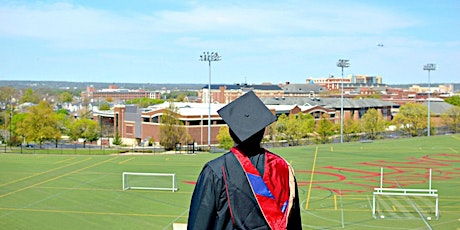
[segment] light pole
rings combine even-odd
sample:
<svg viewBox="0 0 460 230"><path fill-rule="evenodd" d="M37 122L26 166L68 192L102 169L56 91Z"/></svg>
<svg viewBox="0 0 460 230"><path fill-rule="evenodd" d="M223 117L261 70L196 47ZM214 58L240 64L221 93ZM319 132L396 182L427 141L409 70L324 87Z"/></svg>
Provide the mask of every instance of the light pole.
<svg viewBox="0 0 460 230"><path fill-rule="evenodd" d="M350 64L349 60L345 59L339 59L337 63L337 67L341 67L342 72L341 81L341 108L340 117L341 115L340 122L340 143L343 143L343 133L344 115L344 100L343 81L343 70L344 68L348 68L350 65Z"/></svg>
<svg viewBox="0 0 460 230"><path fill-rule="evenodd" d="M430 123L431 123L430 118L431 111L430 110L430 99L431 95L430 78L430 71L433 71L437 69L437 68L436 64L429 63L429 64L424 65L423 69L428 71L428 127L427 136L430 136L430 130L431 132Z"/></svg>
<svg viewBox="0 0 460 230"><path fill-rule="evenodd" d="M209 151L211 148L211 62L214 61L219 61L221 60L221 56L216 52L203 52L202 56L201 54L200 57L200 61L207 61L209 64L209 75L208 94L208 145Z"/></svg>
<svg viewBox="0 0 460 230"><path fill-rule="evenodd" d="M10 112L9 116L10 114L9 127L9 145L11 148L12 144L12 127L13 111L14 113L13 108L13 102L12 97L10 97L10 101L9 106L10 106L9 110L10 108Z"/></svg>
<svg viewBox="0 0 460 230"><path fill-rule="evenodd" d="M98 116L100 128L100 135L99 133L100 139L99 137L100 141L100 148L102 151L103 147L102 145L103 143L102 138L103 134L102 131L103 133L102 128L103 128L102 123L102 116L99 114Z"/></svg>

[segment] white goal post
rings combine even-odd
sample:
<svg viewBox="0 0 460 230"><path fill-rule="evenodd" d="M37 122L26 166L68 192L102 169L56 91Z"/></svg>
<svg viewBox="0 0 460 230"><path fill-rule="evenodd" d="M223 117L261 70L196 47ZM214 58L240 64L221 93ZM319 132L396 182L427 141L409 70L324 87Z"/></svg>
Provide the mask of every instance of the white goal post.
<svg viewBox="0 0 460 230"><path fill-rule="evenodd" d="M175 192L178 190L175 173L152 173L130 172L122 172L122 181L123 191L129 189L157 190L167 190Z"/></svg>
<svg viewBox="0 0 460 230"><path fill-rule="evenodd" d="M438 189L432 189L431 185L432 175L432 169L429 170L429 189L415 189L393 188L383 188L383 167L381 168L380 187L378 188L374 188L372 206L372 216L376 219L376 200L379 195L387 196L391 196L422 197L431 197L435 198L435 216L437 220L439 217L439 204Z"/></svg>

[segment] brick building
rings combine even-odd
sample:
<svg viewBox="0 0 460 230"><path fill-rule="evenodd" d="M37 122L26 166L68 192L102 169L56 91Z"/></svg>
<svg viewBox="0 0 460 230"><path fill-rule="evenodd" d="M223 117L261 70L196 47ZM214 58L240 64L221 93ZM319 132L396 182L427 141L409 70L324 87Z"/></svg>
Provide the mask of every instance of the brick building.
<svg viewBox="0 0 460 230"><path fill-rule="evenodd" d="M143 98L160 99L162 94L158 91L146 91L141 89L137 90L127 89L120 89L115 85L110 85L108 89L104 89L98 90L92 86L88 86L86 90L81 93L82 98L87 99L102 100L111 99L115 101L119 100L120 101L130 100L138 98Z"/></svg>
<svg viewBox="0 0 460 230"><path fill-rule="evenodd" d="M211 85L210 90L208 84L198 91L198 97L201 98L201 102L206 104L210 102L213 103L221 103L225 104L229 103L242 95L250 90L254 91L255 94L260 98L280 97L284 97L284 93L281 87L277 85L267 84L254 85L250 84L236 84L228 85L214 84L216 85Z"/></svg>
<svg viewBox="0 0 460 230"><path fill-rule="evenodd" d="M100 121L105 121L109 119L113 121L112 132L114 135L117 131L125 145L136 146L149 140L156 142L160 141L159 132L161 121L161 117L169 106L169 102L163 104L152 106L147 109L140 109L135 105L117 105L111 110L112 114L106 112L102 113L94 113L94 119ZM173 103L177 110L177 114L179 119L184 125L187 132L197 145L207 146L208 142L208 104L200 103L179 103ZM277 117L283 114L289 115L301 112L312 114L317 121L323 113L328 113L333 121L336 119L335 110L326 108L316 105L308 105L304 106L292 105L269 105L267 106ZM226 104L211 104L211 144L219 144L216 137L221 127L227 125L216 112Z"/></svg>

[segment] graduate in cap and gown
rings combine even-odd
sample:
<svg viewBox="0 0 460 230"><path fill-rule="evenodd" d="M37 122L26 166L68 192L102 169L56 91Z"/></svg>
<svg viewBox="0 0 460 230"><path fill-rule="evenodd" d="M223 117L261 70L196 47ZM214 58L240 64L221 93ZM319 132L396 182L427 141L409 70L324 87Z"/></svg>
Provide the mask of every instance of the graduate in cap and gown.
<svg viewBox="0 0 460 230"><path fill-rule="evenodd" d="M229 152L205 164L198 178L192 197L189 213L187 226L188 230L223 229L246 229L255 230L270 229L274 230L283 229L302 229L300 210L297 185L293 169L286 160L260 146L266 127L277 119L253 92L249 91L240 97L219 110L219 114L229 127L230 134L236 144Z"/></svg>

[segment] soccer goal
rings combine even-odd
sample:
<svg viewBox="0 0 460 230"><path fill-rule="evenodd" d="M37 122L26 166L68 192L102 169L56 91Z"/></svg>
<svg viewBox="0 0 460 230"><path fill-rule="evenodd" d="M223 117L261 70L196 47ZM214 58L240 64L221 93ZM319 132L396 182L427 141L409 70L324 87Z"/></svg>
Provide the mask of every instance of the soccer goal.
<svg viewBox="0 0 460 230"><path fill-rule="evenodd" d="M122 180L123 190L132 189L155 190L168 190L174 192L178 190L175 173L151 173L129 172L122 172Z"/></svg>
<svg viewBox="0 0 460 230"><path fill-rule="evenodd" d="M439 217L439 198L437 189L432 189L431 185L432 169L429 170L429 185L428 189L416 189L394 188L383 188L383 168L381 168L380 187L378 188L374 188L372 207L372 216L377 219L377 211L380 218L385 218L385 213L390 214L402 213L414 216L419 216L428 220L432 220L430 215L434 214L437 220Z"/></svg>

